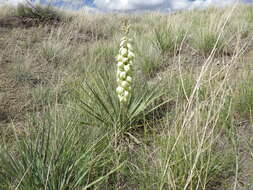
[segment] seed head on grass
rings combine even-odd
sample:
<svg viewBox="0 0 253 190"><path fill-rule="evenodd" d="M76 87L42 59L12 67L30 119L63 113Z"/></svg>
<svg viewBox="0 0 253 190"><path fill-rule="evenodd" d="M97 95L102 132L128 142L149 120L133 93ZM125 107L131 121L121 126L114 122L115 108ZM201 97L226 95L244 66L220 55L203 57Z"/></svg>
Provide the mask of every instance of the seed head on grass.
<svg viewBox="0 0 253 190"><path fill-rule="evenodd" d="M134 57L135 57L131 43L132 40L128 37L130 26L126 23L123 27L124 36L121 40L120 46L119 53L116 59L117 59L117 82L118 86L116 89L117 94L120 102L122 103L126 103L131 94L132 74L132 66Z"/></svg>

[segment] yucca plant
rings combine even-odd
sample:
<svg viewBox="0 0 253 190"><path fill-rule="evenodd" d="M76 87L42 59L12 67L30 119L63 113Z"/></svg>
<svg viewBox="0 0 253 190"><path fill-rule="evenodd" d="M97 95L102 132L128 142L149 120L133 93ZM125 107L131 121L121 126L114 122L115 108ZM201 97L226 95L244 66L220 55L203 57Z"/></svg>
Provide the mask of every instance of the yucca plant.
<svg viewBox="0 0 253 190"><path fill-rule="evenodd" d="M154 102L161 97L163 93L160 87L150 87L147 83L134 81L133 70L134 65L133 60L134 55L132 46L129 39L126 35L128 35L129 26L125 26L126 31L121 43L120 53L117 57L117 72L110 74L107 72L97 72L95 76L93 73L93 80L89 79L89 81L81 82L77 82L74 89L77 102L81 108L80 110L83 114L84 122L86 125L97 126L102 126L108 129L114 129L115 127L124 133L129 131L131 129L138 127L145 117L164 103L162 101L160 105L155 105ZM115 74L117 79L115 81Z"/></svg>

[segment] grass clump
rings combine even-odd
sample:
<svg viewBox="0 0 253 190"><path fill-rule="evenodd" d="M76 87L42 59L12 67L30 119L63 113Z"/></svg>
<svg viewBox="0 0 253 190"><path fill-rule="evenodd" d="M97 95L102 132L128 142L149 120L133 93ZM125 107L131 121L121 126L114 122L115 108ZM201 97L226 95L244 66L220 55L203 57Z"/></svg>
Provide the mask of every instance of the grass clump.
<svg viewBox="0 0 253 190"><path fill-rule="evenodd" d="M93 129L88 129L83 130L79 124L77 115L68 111L64 112L56 107L42 117L46 118L42 121L32 118L29 124L29 135L22 137L17 137L14 152L7 148L1 148L0 167L0 185L1 189L36 189L40 188L47 189L67 189L87 189L93 185L100 182L106 178L107 173L107 169L111 170L111 174L114 169L105 167L108 166L107 154L109 153L110 145L107 141L108 139L106 134L100 135L94 133Z"/></svg>
<svg viewBox="0 0 253 190"><path fill-rule="evenodd" d="M253 89L251 85L252 84L245 83L247 84L243 84L243 85L239 92L238 101L236 108L235 106L236 112L237 110L241 117L246 119L251 120L253 115Z"/></svg>
<svg viewBox="0 0 253 190"><path fill-rule="evenodd" d="M177 54L178 49L179 49L181 44L183 41L185 36L185 32L183 30L175 31L173 27L170 25L163 25L156 29L155 28L154 35L154 44L160 51L162 55L169 55L169 56Z"/></svg>
<svg viewBox="0 0 253 190"><path fill-rule="evenodd" d="M226 46L225 44L225 40L222 38L217 34L212 33L208 33L203 35L202 38L197 44L198 51L204 56L209 56L214 50L214 54L219 55L221 55L225 53Z"/></svg>
<svg viewBox="0 0 253 190"><path fill-rule="evenodd" d="M145 77L146 78L151 78L155 77L156 74L161 70L162 70L163 66L164 66L163 61L160 60L163 58L157 57L156 56L156 55L144 55L142 56L141 65L142 73Z"/></svg>

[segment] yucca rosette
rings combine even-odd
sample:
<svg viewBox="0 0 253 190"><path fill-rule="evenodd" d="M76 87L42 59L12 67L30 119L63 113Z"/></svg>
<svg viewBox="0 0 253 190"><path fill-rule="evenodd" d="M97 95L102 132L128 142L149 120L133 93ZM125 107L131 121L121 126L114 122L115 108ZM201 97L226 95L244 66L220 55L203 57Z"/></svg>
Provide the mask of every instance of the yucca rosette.
<svg viewBox="0 0 253 190"><path fill-rule="evenodd" d="M120 46L119 53L116 59L117 59L117 82L118 86L116 90L120 103L126 103L131 94L132 84L132 65L134 57L135 57L131 43L131 39L128 38L129 26L125 26L125 35L121 40Z"/></svg>

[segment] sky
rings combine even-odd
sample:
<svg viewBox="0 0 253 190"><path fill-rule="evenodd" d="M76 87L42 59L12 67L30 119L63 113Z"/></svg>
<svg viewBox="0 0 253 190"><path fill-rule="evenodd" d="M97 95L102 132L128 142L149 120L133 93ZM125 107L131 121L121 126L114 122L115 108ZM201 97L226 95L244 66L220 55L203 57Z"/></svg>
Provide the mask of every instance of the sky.
<svg viewBox="0 0 253 190"><path fill-rule="evenodd" d="M53 6L60 7L66 7L72 9L88 8L92 10L107 11L122 11L145 10L153 10L170 11L187 9L200 8L204 8L210 6L224 7L225 6L230 5L236 2L245 3L253 3L253 0L30 0L42 4L46 4L50 2ZM16 5L21 2L26 0L0 0L0 4L4 4L7 3Z"/></svg>

